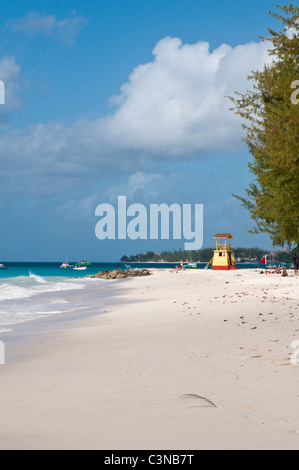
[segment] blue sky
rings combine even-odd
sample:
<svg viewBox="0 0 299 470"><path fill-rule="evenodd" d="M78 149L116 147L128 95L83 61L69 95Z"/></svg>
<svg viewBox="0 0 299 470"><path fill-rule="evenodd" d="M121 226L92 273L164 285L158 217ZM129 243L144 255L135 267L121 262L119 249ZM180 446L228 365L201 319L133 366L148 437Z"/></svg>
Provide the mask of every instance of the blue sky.
<svg viewBox="0 0 299 470"><path fill-rule="evenodd" d="M243 143L240 120L228 111L229 103L224 96L249 88L246 76L269 61L266 44L260 42L259 35L267 35L267 26L277 29L279 25L267 12L275 9L276 1L206 1L201 0L143 1L26 1L17 0L1 6L0 59L0 78L6 85L6 104L0 106L0 193L1 241L0 258L6 261L25 260L59 260L87 257L95 261L117 260L124 254L183 247L183 241L98 241L95 236L95 207L102 203L115 203L118 195L127 195L129 203L179 203L204 204L204 247L212 246L214 232L229 231L235 236L234 246L257 246L270 249L271 243L267 235L250 235L245 231L252 225L248 214L233 197L232 193L243 195L252 178L247 167L250 157Z"/></svg>

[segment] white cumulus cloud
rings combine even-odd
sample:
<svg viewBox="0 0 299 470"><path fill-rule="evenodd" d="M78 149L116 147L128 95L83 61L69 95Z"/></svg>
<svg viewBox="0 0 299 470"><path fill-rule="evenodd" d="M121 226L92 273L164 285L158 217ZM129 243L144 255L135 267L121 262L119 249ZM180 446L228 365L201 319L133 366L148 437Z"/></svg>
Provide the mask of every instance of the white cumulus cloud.
<svg viewBox="0 0 299 470"><path fill-rule="evenodd" d="M267 43L250 43L232 48L225 44L211 51L207 42L199 42L195 44L182 44L181 39L166 37L158 43L153 52L153 61L135 67L127 82L121 88L120 94L112 99L114 110L106 117L94 120L80 119L68 127L61 122L34 125L24 130L12 130L0 138L0 152L5 178L2 187L8 189L18 184L18 190L28 186L28 179L32 182L30 187L55 185L57 177L64 181L63 187L76 185L79 178L92 178L116 173L135 174L135 179L140 180L143 171L154 172L150 167L152 160L195 158L215 150L219 152L236 151L241 148L242 131L240 121L229 109L230 103L226 96L231 95L236 91L243 92L251 86L246 77L254 70L261 69L270 61ZM131 187L138 183L132 180ZM22 178L16 176L17 169Z"/></svg>
<svg viewBox="0 0 299 470"><path fill-rule="evenodd" d="M76 12L72 12L67 18L60 20L54 15L48 15L39 13L32 11L34 12L29 12L27 16L19 19L13 24L13 31L26 34L32 37L38 34L43 34L49 36L57 37L64 42L70 45L73 45L77 36L80 32L88 23L87 19L76 15Z"/></svg>
<svg viewBox="0 0 299 470"><path fill-rule="evenodd" d="M116 201L119 195L123 195L127 196L130 201L138 191L142 191L143 196L152 198L157 196L160 188L161 184L163 184L163 175L155 173L154 174L141 172L136 172L131 175L126 183L119 185L110 187L109 189L105 191L105 195L112 201Z"/></svg>
<svg viewBox="0 0 299 470"><path fill-rule="evenodd" d="M9 113L15 109L20 105L20 101L18 97L18 92L20 88L19 83L19 78L21 67L17 63L14 57L10 56L5 56L0 59L0 79L4 86L4 92L5 104L0 104L0 124L7 119Z"/></svg>
<svg viewBox="0 0 299 470"><path fill-rule="evenodd" d="M172 155L193 154L207 149L230 150L240 142L240 121L227 109L231 106L226 96L232 96L235 91L245 91L248 85L247 77L251 71L263 67L269 60L266 43L252 43L232 48L226 44L210 52L209 43L203 42L183 45L181 40L167 37L158 43L153 52L155 59L150 63L137 67L130 76L128 82L122 86L121 94L113 100L119 107L113 116L106 120L108 134L116 134L119 141L128 148L144 152Z"/></svg>

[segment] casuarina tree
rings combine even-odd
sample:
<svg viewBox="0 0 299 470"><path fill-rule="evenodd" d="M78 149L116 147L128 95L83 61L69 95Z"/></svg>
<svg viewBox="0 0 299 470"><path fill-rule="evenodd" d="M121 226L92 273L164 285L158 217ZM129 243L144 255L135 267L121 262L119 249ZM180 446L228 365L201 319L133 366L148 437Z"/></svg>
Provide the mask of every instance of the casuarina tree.
<svg viewBox="0 0 299 470"><path fill-rule="evenodd" d="M236 196L249 211L254 222L253 233L264 232L269 233L274 245L299 246L299 164L299 30L299 8L291 4L287 6L279 6L279 13L269 13L282 23L281 31L277 32L269 28L270 37L261 39L269 42L269 52L271 60L262 70L253 72L249 79L253 85L252 90L244 94L236 92L235 96L230 98L234 105L232 109L244 119L243 127L246 131L245 141L253 158L249 165L250 171L254 174L254 179L247 190L247 198Z"/></svg>

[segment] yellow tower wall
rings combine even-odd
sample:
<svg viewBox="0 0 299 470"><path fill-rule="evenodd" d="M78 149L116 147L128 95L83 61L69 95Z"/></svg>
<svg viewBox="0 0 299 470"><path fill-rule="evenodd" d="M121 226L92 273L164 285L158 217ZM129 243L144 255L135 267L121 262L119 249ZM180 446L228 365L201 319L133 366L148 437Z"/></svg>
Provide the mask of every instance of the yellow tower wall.
<svg viewBox="0 0 299 470"><path fill-rule="evenodd" d="M233 251L229 250L215 250L214 252L214 256L213 260L212 267L215 270L225 270L234 269L235 267L234 259L234 255Z"/></svg>

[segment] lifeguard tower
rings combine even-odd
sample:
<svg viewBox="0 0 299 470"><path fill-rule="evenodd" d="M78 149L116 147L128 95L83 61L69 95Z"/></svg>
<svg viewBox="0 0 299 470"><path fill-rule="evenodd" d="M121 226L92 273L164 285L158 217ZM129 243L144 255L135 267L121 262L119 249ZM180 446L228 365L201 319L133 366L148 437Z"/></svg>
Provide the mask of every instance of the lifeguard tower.
<svg viewBox="0 0 299 470"><path fill-rule="evenodd" d="M231 247L231 241L234 237L228 233L218 233L212 238L216 239L216 250L214 250L214 255L212 259L205 268L208 268L212 263L212 270L230 270L237 269L235 259L234 253Z"/></svg>

